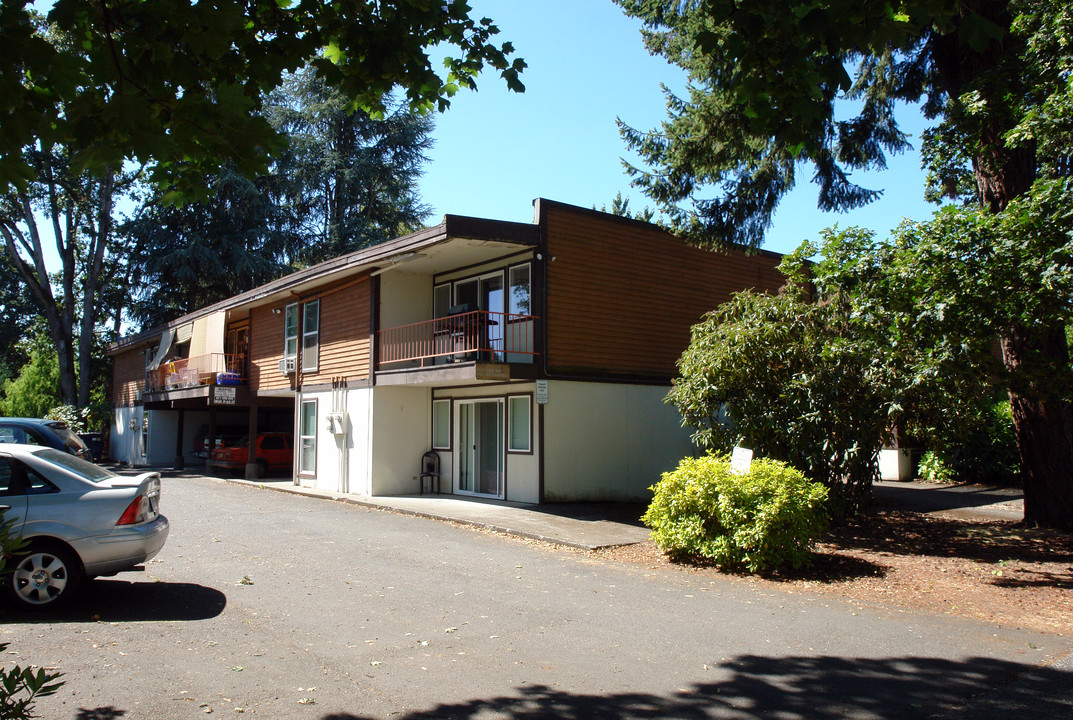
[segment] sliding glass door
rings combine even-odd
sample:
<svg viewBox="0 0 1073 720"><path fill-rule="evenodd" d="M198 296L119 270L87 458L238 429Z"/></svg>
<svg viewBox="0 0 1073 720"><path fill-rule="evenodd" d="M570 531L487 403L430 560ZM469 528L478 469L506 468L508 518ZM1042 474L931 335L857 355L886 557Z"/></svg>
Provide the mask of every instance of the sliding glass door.
<svg viewBox="0 0 1073 720"><path fill-rule="evenodd" d="M503 497L504 455L504 400L488 400L460 401L456 403L457 470L455 491L459 493L495 497Z"/></svg>

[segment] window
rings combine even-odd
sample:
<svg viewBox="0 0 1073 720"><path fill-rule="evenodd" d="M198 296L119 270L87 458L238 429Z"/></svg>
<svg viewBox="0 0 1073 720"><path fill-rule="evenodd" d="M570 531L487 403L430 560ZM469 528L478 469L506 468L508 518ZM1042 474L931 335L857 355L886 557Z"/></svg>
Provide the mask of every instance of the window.
<svg viewBox="0 0 1073 720"><path fill-rule="evenodd" d="M508 314L531 315L531 299L530 264L526 264L509 268Z"/></svg>
<svg viewBox="0 0 1073 720"><path fill-rule="evenodd" d="M284 331L285 341L284 358L296 358L298 345L298 304L292 304L286 306L285 310L284 321L285 326Z"/></svg>
<svg viewBox="0 0 1073 720"><path fill-rule="evenodd" d="M451 295L451 288L450 284L442 284L434 287L433 302L433 318L440 318L447 317L449 312Z"/></svg>
<svg viewBox="0 0 1073 720"><path fill-rule="evenodd" d="M512 452L531 452L531 396L512 396L508 398L509 426L508 450Z"/></svg>
<svg viewBox="0 0 1073 720"><path fill-rule="evenodd" d="M313 371L317 370L319 358L319 300L315 300L304 305L303 322L302 367L302 371Z"/></svg>
<svg viewBox="0 0 1073 720"><path fill-rule="evenodd" d="M317 400L303 400L301 404L300 425L300 474L315 475L316 471L316 444Z"/></svg>
<svg viewBox="0 0 1073 720"><path fill-rule="evenodd" d="M433 434L432 443L433 449L444 450L450 450L451 431L450 424L451 402L449 399L433 400Z"/></svg>
<svg viewBox="0 0 1073 720"><path fill-rule="evenodd" d="M261 449L266 450L285 450L286 448L283 436L273 436L275 435L262 438L261 445Z"/></svg>

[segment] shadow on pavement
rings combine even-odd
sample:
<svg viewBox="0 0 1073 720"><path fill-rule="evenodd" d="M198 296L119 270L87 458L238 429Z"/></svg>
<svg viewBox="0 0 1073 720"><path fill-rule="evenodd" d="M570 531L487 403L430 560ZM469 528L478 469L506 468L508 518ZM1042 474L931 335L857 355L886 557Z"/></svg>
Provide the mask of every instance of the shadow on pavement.
<svg viewBox="0 0 1073 720"><path fill-rule="evenodd" d="M995 506L1014 516L1023 512L1023 505L1018 509L1016 503L1023 502L1023 493L1017 488L993 488L971 485L941 485L916 483L881 482L872 486L877 508L894 508L919 512L929 512L991 507Z"/></svg>
<svg viewBox="0 0 1073 720"><path fill-rule="evenodd" d="M647 511L648 504L639 502L570 502L568 503L549 503L530 506L529 510L533 512L585 521L607 521L640 527L645 527L640 518Z"/></svg>
<svg viewBox="0 0 1073 720"><path fill-rule="evenodd" d="M141 621L188 621L209 619L222 613L227 603L225 594L215 589L189 583L135 582L98 578L85 584L66 607L43 612L28 611L5 605L0 613L0 618L6 623L98 622Z"/></svg>
<svg viewBox="0 0 1073 720"><path fill-rule="evenodd" d="M575 694L540 685L517 688L517 695L476 699L392 716L401 720L470 719L492 717L526 720L551 717L569 720L642 720L672 718L698 720L710 718L739 719L766 718L832 720L856 717L902 719L937 717L950 712L961 718L961 707L979 701L982 707L966 716L978 720L1035 716L1052 720L1073 718L1073 699L1063 690L1073 686L1073 673L1046 667L1022 678L1011 687L1004 687L1032 668L1024 665L982 657L958 661L914 657L867 659L822 656L777 658L742 656L710 668L712 673L730 673L725 681L692 685L665 696L646 693ZM322 716L322 720L366 720L366 716L333 713ZM996 703L987 694L1002 696Z"/></svg>
<svg viewBox="0 0 1073 720"><path fill-rule="evenodd" d="M101 708L89 709L81 708L76 716L76 720L115 720L126 716L127 712L110 706Z"/></svg>

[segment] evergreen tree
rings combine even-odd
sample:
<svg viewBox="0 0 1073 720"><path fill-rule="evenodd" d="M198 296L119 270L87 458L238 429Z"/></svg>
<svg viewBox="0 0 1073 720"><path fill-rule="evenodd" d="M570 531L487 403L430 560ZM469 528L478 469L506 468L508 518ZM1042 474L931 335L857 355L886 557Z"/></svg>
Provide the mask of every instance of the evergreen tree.
<svg viewBox="0 0 1073 720"><path fill-rule="evenodd" d="M419 228L431 210L419 201L417 183L432 142L433 116L414 112L399 104L390 105L381 118L355 108L339 90L328 86L309 66L286 79L281 88L270 95L265 104L268 120L288 141L286 149L275 160L268 188L292 237L300 244L291 251L291 263L311 264L402 235Z"/></svg>

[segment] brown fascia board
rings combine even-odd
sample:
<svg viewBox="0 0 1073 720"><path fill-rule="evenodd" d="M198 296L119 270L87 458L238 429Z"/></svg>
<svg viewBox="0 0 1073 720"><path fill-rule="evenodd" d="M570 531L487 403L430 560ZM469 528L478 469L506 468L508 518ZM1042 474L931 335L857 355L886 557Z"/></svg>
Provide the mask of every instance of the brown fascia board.
<svg viewBox="0 0 1073 720"><path fill-rule="evenodd" d="M474 239L492 242L496 241L537 246L539 237L538 227L530 224L453 215L445 215L441 223L398 238L331 259L305 269L294 272L258 287L175 319L167 323L119 340L107 347L106 354L113 355L159 336L165 329L178 327L210 314L255 303L276 294L306 283L326 278L339 271L361 269L372 271L377 264L405 252L410 252L454 238Z"/></svg>

